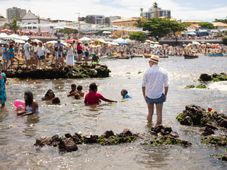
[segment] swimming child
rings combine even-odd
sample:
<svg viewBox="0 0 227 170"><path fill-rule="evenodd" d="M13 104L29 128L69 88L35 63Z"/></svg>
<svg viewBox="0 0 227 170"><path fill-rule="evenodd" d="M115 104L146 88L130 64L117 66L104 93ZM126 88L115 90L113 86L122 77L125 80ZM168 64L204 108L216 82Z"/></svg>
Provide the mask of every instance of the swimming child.
<svg viewBox="0 0 227 170"><path fill-rule="evenodd" d="M78 85L77 88L77 93L81 96L79 97L84 97L84 92L82 92L83 88L81 85Z"/></svg>
<svg viewBox="0 0 227 170"><path fill-rule="evenodd" d="M127 99L132 98L128 95L128 91L126 89L122 89L121 92L121 97L122 95L123 99Z"/></svg>
<svg viewBox="0 0 227 170"><path fill-rule="evenodd" d="M54 104L60 104L60 100L57 96L56 98L55 95L53 91L54 90L49 89L46 93L44 97L41 99L44 101L51 101L53 105Z"/></svg>
<svg viewBox="0 0 227 170"><path fill-rule="evenodd" d="M23 108L17 109L17 115L25 115L38 114L38 105L37 103L33 101L33 95L31 91L27 91L24 93L25 107L26 108L21 109Z"/></svg>
<svg viewBox="0 0 227 170"><path fill-rule="evenodd" d="M118 101L109 100L111 99L106 99L106 98L101 95L103 94L97 93L98 88L96 84L95 83L91 83L89 87L89 93L86 94L84 101L85 105L93 105L100 104L101 102L101 100L108 102L116 102Z"/></svg>
<svg viewBox="0 0 227 170"><path fill-rule="evenodd" d="M73 96L77 93L77 88L76 84L72 84L71 86L71 90L68 95L68 97Z"/></svg>

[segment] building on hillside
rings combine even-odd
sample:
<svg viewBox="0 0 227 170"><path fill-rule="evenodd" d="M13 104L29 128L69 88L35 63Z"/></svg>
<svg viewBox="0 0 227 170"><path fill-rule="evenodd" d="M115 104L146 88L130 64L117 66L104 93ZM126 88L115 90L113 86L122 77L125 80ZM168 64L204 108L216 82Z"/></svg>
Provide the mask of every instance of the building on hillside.
<svg viewBox="0 0 227 170"><path fill-rule="evenodd" d="M1 15L0 16L0 27L2 27L7 23L7 19Z"/></svg>
<svg viewBox="0 0 227 170"><path fill-rule="evenodd" d="M157 4L154 4L153 7L152 7L146 12L143 11L143 8L140 9L140 16L148 19L157 18L171 18L171 10L165 10L158 7Z"/></svg>
<svg viewBox="0 0 227 170"><path fill-rule="evenodd" d="M90 24L94 24L103 25L105 24L105 16L103 15L89 15L85 17L85 22Z"/></svg>
<svg viewBox="0 0 227 170"><path fill-rule="evenodd" d="M9 8L6 10L6 14L8 22L11 22L15 19L18 21L22 19L26 14L26 10L24 9L19 8L15 7L11 7L13 8Z"/></svg>
<svg viewBox="0 0 227 170"><path fill-rule="evenodd" d="M212 25L213 23L214 27L217 27L219 29L227 29L227 24L220 22L213 22Z"/></svg>
<svg viewBox="0 0 227 170"><path fill-rule="evenodd" d="M45 32L52 33L54 28L53 27L52 25L51 27L51 21L52 20L48 19L41 18L33 13L29 10L27 14L21 19L21 25L22 31L27 32L31 32L40 33Z"/></svg>

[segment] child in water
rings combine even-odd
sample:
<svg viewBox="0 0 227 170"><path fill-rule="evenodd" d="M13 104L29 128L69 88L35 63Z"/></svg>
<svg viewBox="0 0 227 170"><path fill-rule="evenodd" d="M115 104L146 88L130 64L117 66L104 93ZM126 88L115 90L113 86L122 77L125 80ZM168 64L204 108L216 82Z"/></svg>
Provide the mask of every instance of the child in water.
<svg viewBox="0 0 227 170"><path fill-rule="evenodd" d="M77 94L77 88L76 84L72 84L71 86L71 90L68 95L68 97L72 96L76 96L74 95Z"/></svg>
<svg viewBox="0 0 227 170"><path fill-rule="evenodd" d="M17 109L17 115L25 115L38 114L38 105L37 103L33 101L33 95L31 91L26 91L24 94L25 106L26 107L22 109L22 108Z"/></svg>
<svg viewBox="0 0 227 170"><path fill-rule="evenodd" d="M123 99L127 99L132 98L128 95L128 91L126 89L122 89L121 92L121 97L122 95Z"/></svg>
<svg viewBox="0 0 227 170"><path fill-rule="evenodd" d="M84 97L84 92L82 92L83 88L81 85L78 85L77 88L77 93L81 96L79 97Z"/></svg>
<svg viewBox="0 0 227 170"><path fill-rule="evenodd" d="M56 98L55 95L53 91L54 90L49 89L46 93L44 97L41 99L44 101L51 101L53 105L54 104L60 104L60 100L57 96Z"/></svg>
<svg viewBox="0 0 227 170"><path fill-rule="evenodd" d="M89 93L86 94L85 99L84 101L85 105L96 105L101 103L101 100L108 102L118 102L116 101L112 101L114 100L107 99L104 97L99 93L97 93L98 88L96 84L95 83L91 83L89 87Z"/></svg>

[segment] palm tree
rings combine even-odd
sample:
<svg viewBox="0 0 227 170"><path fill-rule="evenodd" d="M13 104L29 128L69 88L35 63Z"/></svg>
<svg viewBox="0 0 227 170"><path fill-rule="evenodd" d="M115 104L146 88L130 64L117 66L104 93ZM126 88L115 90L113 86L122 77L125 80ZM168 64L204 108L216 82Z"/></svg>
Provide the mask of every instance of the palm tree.
<svg viewBox="0 0 227 170"><path fill-rule="evenodd" d="M153 7L154 8L158 8L158 6L157 2L154 2Z"/></svg>
<svg viewBox="0 0 227 170"><path fill-rule="evenodd" d="M13 30L14 33L16 33L16 32L19 28L19 24L18 26L17 21L18 20L14 19L13 20L11 23L5 24L6 27L12 30Z"/></svg>

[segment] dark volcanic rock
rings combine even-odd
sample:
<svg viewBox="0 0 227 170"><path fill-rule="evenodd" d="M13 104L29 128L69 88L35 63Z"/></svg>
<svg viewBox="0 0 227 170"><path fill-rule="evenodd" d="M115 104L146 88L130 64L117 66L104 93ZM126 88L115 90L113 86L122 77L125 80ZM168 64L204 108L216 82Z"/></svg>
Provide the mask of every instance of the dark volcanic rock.
<svg viewBox="0 0 227 170"><path fill-rule="evenodd" d="M208 137L203 137L201 140L201 142L205 144L209 144L217 146L227 146L227 136L206 136Z"/></svg>
<svg viewBox="0 0 227 170"><path fill-rule="evenodd" d="M206 126L203 131L202 134L204 136L208 136L214 134L214 130L207 126Z"/></svg>
<svg viewBox="0 0 227 170"><path fill-rule="evenodd" d="M212 76L208 74L201 74L199 80L202 81L206 82L207 81L211 81L212 80Z"/></svg>
<svg viewBox="0 0 227 170"><path fill-rule="evenodd" d="M60 142L58 146L60 152L70 152L77 151L78 149L77 145L76 144L72 138L66 138L61 140L60 141Z"/></svg>

